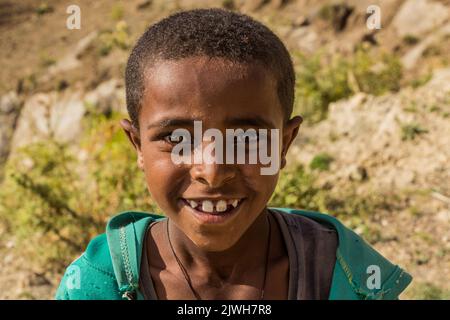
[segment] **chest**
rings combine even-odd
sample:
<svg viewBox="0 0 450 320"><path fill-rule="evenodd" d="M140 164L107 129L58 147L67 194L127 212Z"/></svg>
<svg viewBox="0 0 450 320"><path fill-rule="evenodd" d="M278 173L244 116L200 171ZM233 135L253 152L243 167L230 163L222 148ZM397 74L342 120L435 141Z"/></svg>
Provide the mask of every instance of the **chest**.
<svg viewBox="0 0 450 320"><path fill-rule="evenodd" d="M168 268L164 270L150 266L150 274L153 281L154 293L157 297L157 299L164 300L180 299L185 300L197 299L193 291L193 289L202 300L260 300L264 281L264 269L256 270L247 276L243 275L238 278L221 280L202 277L198 277L192 274L188 277L192 285L192 290L188 281L183 275L181 271L177 272L177 269ZM288 298L289 280L289 262L287 258L271 262L268 269L264 286L264 294L263 299L278 300L285 300Z"/></svg>

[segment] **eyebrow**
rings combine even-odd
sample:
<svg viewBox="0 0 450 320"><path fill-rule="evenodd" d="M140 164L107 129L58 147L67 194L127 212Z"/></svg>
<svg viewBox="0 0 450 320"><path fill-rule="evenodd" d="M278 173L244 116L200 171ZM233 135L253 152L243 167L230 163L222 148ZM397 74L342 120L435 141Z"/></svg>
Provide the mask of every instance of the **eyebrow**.
<svg viewBox="0 0 450 320"><path fill-rule="evenodd" d="M178 127L185 126L193 126L194 122L195 119L181 118L166 118L168 119L163 119L155 123L152 123L147 126L147 130L154 128Z"/></svg>
<svg viewBox="0 0 450 320"><path fill-rule="evenodd" d="M275 128L275 125L271 122L263 118L258 116L253 116L255 117L243 118L230 118L226 120L227 124L229 124L233 126L250 126L268 128Z"/></svg>
<svg viewBox="0 0 450 320"><path fill-rule="evenodd" d="M230 118L226 119L227 126L228 125L237 127L250 126L266 128L275 128L275 125L271 122L264 119L258 116L253 117L245 118ZM195 121L199 119L187 118L166 118L154 123L148 124L147 126L147 130L154 128L181 127L193 126Z"/></svg>

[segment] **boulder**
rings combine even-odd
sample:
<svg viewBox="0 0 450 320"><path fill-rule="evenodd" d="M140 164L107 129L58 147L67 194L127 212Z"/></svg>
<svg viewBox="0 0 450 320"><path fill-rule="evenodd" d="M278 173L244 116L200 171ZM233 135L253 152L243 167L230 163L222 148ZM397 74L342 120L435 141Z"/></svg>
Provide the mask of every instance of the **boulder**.
<svg viewBox="0 0 450 320"><path fill-rule="evenodd" d="M439 2L428 0L407 0L401 7L399 11L396 15L393 21L393 25L398 35L401 37L408 35L420 37L428 33L445 22L449 17L449 8Z"/></svg>

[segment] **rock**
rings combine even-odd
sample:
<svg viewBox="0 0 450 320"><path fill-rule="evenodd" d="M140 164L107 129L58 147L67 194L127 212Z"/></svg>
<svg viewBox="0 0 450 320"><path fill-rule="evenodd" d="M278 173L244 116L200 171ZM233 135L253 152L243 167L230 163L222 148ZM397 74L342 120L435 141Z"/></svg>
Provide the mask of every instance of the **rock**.
<svg viewBox="0 0 450 320"><path fill-rule="evenodd" d="M45 274L34 272L32 273L31 273L28 279L29 281L29 285L32 286L36 286L51 285L51 283L47 277L46 278Z"/></svg>
<svg viewBox="0 0 450 320"><path fill-rule="evenodd" d="M308 17L304 16L305 15L301 15L294 19L292 26L297 28L300 27L304 27L310 25L310 21L309 21Z"/></svg>
<svg viewBox="0 0 450 320"><path fill-rule="evenodd" d="M44 140L52 137L60 142L69 142L76 141L82 132L82 120L87 111L92 112L108 114L115 111L126 113L125 102L125 95L122 83L116 79L111 79L99 85L96 89L85 94L81 91L71 91L69 90L35 94L25 101L22 112L12 139L12 146L16 148L35 142Z"/></svg>
<svg viewBox="0 0 450 320"><path fill-rule="evenodd" d="M398 35L401 37L408 35L419 37L424 35L442 24L449 16L449 8L438 2L427 0L407 0L401 7L393 21L393 25Z"/></svg>
<svg viewBox="0 0 450 320"><path fill-rule="evenodd" d="M439 42L443 38L450 34L450 22L436 32L429 35L421 41L410 50L402 57L401 62L405 69L409 70L415 67L425 51L428 48L432 45Z"/></svg>
<svg viewBox="0 0 450 320"><path fill-rule="evenodd" d="M425 89L429 90L433 90L445 92L450 92L450 67L446 68L435 71L431 80L425 85Z"/></svg>
<svg viewBox="0 0 450 320"><path fill-rule="evenodd" d="M137 3L136 8L137 10L141 10L147 8L152 5L152 0L142 0Z"/></svg>
<svg viewBox="0 0 450 320"><path fill-rule="evenodd" d="M299 27L294 29L287 35L288 39L288 42L293 44L298 50L303 51L307 53L312 53L316 51L318 47L319 38L317 34L314 29L308 26Z"/></svg>
<svg viewBox="0 0 450 320"><path fill-rule="evenodd" d="M368 175L367 171L365 167L355 165L351 167L352 170L350 171L349 178L352 181L364 181L368 179Z"/></svg>
<svg viewBox="0 0 450 320"><path fill-rule="evenodd" d="M3 165L8 157L10 150L12 137L16 126L17 120L20 114L22 103L17 94L13 91L12 91L0 97L0 167Z"/></svg>
<svg viewBox="0 0 450 320"><path fill-rule="evenodd" d="M85 107L82 98L81 92L71 92L65 91L63 92L52 92L47 94L41 93L31 96L25 103L13 137L13 147L14 149L31 143L47 139L52 136L58 141L63 142L67 142L75 140L81 134L81 120L85 112Z"/></svg>
<svg viewBox="0 0 450 320"><path fill-rule="evenodd" d="M293 154L302 164L309 164L310 157L321 152L325 152L333 156L333 170L327 179L336 191L349 185L349 180L360 188L367 190L374 189L386 191L393 190L430 188L445 189L450 179L450 129L448 95L450 91L450 67L436 71L428 83L416 89L409 87L403 89L399 92L376 96L359 93L348 99L330 104L327 119L311 127L303 127L300 132L301 137L294 142L299 148L292 148ZM407 141L403 139L405 130L412 127L422 131ZM439 111L429 112L432 108Z"/></svg>
<svg viewBox="0 0 450 320"><path fill-rule="evenodd" d="M96 111L105 114L111 113L111 111L116 111L126 113L125 100L125 94L122 82L116 79L111 79L111 80L101 83L97 88L90 92L85 95L84 101L90 106L95 107Z"/></svg>
<svg viewBox="0 0 450 320"><path fill-rule="evenodd" d="M60 73L74 69L79 67L81 64L80 58L82 55L97 37L98 33L95 31L90 33L79 41L75 46L75 47L71 49L69 53L61 59L55 64L49 67L47 73L42 76L40 80L44 82L50 80L54 76Z"/></svg>

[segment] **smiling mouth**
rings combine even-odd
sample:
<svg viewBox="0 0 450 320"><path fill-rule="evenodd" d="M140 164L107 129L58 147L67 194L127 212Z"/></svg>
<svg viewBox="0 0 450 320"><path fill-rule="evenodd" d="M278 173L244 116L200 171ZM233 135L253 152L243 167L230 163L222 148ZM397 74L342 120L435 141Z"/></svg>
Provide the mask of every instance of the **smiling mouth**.
<svg viewBox="0 0 450 320"><path fill-rule="evenodd" d="M221 199L217 200L203 199L205 200L198 199L194 200L190 199L184 199L183 197L183 201L190 207L198 211L207 213L216 214L220 214L224 213L229 212L238 207L243 199L227 199L229 200Z"/></svg>
<svg viewBox="0 0 450 320"><path fill-rule="evenodd" d="M203 222L210 223L216 223L225 222L228 218L232 216L239 210L242 203L245 199L244 198L226 199L219 199L215 200L209 199L187 199L183 198L181 199L185 206L189 208L195 215L199 219Z"/></svg>

